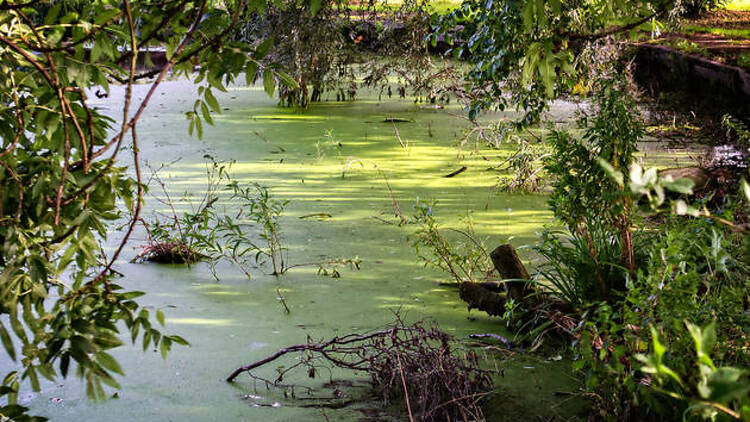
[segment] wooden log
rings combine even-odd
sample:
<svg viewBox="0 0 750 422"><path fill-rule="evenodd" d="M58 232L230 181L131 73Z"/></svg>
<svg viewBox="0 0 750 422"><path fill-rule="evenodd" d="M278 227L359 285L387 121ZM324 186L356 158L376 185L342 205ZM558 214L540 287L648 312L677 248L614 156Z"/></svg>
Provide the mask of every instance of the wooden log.
<svg viewBox="0 0 750 422"><path fill-rule="evenodd" d="M508 244L504 244L499 246L490 253L490 257L501 278L506 279L529 280L530 278L528 273L512 245ZM518 301L522 300L526 295L528 288L528 281L510 281L505 283L508 297Z"/></svg>
<svg viewBox="0 0 750 422"><path fill-rule="evenodd" d="M459 286L459 297L468 304L468 310L477 309L485 312L491 316L502 316L505 311L505 297L497 293L486 288L479 283L469 282L462 282Z"/></svg>
<svg viewBox="0 0 750 422"><path fill-rule="evenodd" d="M483 282L471 282L472 284L476 284L481 286L490 291L496 293L500 293L505 292L506 288L504 283L497 281L487 281ZM439 282L438 285L441 286L453 288L459 288L461 284L454 281L447 282Z"/></svg>

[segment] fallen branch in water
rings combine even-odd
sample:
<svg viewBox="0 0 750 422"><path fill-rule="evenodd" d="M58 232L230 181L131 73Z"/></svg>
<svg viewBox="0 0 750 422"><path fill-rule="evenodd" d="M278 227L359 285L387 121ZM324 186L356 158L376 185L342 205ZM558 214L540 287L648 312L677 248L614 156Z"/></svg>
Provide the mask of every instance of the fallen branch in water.
<svg viewBox="0 0 750 422"><path fill-rule="evenodd" d="M450 178L455 176L467 170L467 166L463 166L457 170L450 173L444 176L446 178Z"/></svg>
<svg viewBox="0 0 750 422"><path fill-rule="evenodd" d="M405 400L410 421L484 420L478 402L492 390L491 371L479 368L477 353L459 346L453 337L441 331L434 325L425 326L421 321L408 326L398 319L389 329L367 333L338 336L327 341L313 342L288 346L265 358L236 369L227 377L227 382L233 382L240 374L247 373L254 380L263 380L270 386L281 388L294 387L279 383L292 371L299 368L306 370L308 376L314 378L319 368L329 365L344 369L366 372L370 377L372 387L386 405L393 400ZM276 381L265 380L251 372L255 369L263 366L290 354L296 354L293 365L280 367Z"/></svg>
<svg viewBox="0 0 750 422"><path fill-rule="evenodd" d="M468 337L472 339L478 339L491 338L499 341L505 345L508 349L512 349L512 343L506 338L502 336L497 334L487 333L482 333L480 334L470 334Z"/></svg>

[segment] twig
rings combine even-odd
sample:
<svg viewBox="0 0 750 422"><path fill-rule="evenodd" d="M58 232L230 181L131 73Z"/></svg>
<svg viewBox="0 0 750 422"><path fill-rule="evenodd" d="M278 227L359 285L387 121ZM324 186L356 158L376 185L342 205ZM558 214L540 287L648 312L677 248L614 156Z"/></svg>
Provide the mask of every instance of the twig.
<svg viewBox="0 0 750 422"><path fill-rule="evenodd" d="M277 297L280 302L284 308L286 314L290 314L290 310L288 306L287 305L285 298L280 291L279 287L277 287L276 290L278 296Z"/></svg>
<svg viewBox="0 0 750 422"><path fill-rule="evenodd" d="M395 198L388 179L386 174L382 171L380 171L381 175L385 182L392 204L395 214L399 217L400 221L400 227L406 224L408 220L403 214L400 209L398 203Z"/></svg>
<svg viewBox="0 0 750 422"><path fill-rule="evenodd" d="M512 343L506 338L500 335L491 333L483 333L479 334L472 334L468 335L468 338L475 339L491 338L499 341L503 343L508 349L512 349Z"/></svg>
<svg viewBox="0 0 750 422"><path fill-rule="evenodd" d="M402 147L402 148L406 149L408 148L408 144L409 143L405 144L400 136L399 132L395 123L392 119L391 122L393 126L395 135L397 139Z"/></svg>
<svg viewBox="0 0 750 422"><path fill-rule="evenodd" d="M414 422L413 414L412 413L410 401L402 366L400 357L400 353L397 353L397 357L398 367L402 383L403 390L408 412L410 422Z"/></svg>

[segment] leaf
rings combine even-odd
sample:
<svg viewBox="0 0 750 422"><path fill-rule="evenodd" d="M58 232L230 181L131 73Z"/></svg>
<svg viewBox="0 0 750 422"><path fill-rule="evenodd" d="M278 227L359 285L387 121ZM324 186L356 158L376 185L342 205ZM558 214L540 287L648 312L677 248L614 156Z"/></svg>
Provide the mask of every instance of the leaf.
<svg viewBox="0 0 750 422"><path fill-rule="evenodd" d="M700 211L697 209L688 205L685 201L680 199L674 202L674 213L677 215L689 215L695 217L700 216Z"/></svg>
<svg viewBox="0 0 750 422"><path fill-rule="evenodd" d="M189 342L180 336L176 335L171 335L167 337L172 341L178 344L186 346L189 346Z"/></svg>
<svg viewBox="0 0 750 422"><path fill-rule="evenodd" d="M259 67L257 62L250 60L247 64L244 71L245 73L246 85L249 86L253 85L258 72Z"/></svg>
<svg viewBox="0 0 750 422"><path fill-rule="evenodd" d="M661 180L661 185L665 188L674 192L685 194L693 194L694 181L688 178L681 178L674 180L671 179L671 177L666 177Z"/></svg>
<svg viewBox="0 0 750 422"><path fill-rule="evenodd" d="M219 104L217 100L210 89L206 89L204 97L206 102L213 111L217 113L221 113L221 109Z"/></svg>
<svg viewBox="0 0 750 422"><path fill-rule="evenodd" d="M266 69L263 73L263 84L265 92L270 96L273 96L275 88L274 76L272 70Z"/></svg>
<svg viewBox="0 0 750 422"><path fill-rule="evenodd" d="M320 10L322 6L322 0L310 0L310 10L312 15L315 17Z"/></svg>
<svg viewBox="0 0 750 422"><path fill-rule="evenodd" d="M620 187L624 187L624 176L621 172L617 170L607 161L600 157L597 157L597 161L607 175L615 181Z"/></svg>
<svg viewBox="0 0 750 422"><path fill-rule="evenodd" d="M287 87L294 90L299 89L299 85L296 80L286 73L281 71L276 71L277 76L278 76L283 84Z"/></svg>
<svg viewBox="0 0 750 422"><path fill-rule="evenodd" d="M715 321L714 321L702 328L685 320L685 324L695 344L697 356L700 362L701 363L714 369L714 364L709 356L716 341L716 336Z"/></svg>
<svg viewBox="0 0 750 422"><path fill-rule="evenodd" d="M265 40L260 44L256 47L255 51L252 56L254 60L259 60L263 58L267 55L271 48L273 44L273 38L269 38Z"/></svg>
<svg viewBox="0 0 750 422"><path fill-rule="evenodd" d="M165 359L167 355L167 354L171 348L171 341L169 337L164 337L161 342L160 346L160 350L162 358Z"/></svg>
<svg viewBox="0 0 750 422"><path fill-rule="evenodd" d="M2 322L0 322L0 340L1 338L5 349L12 360L16 360L15 350L14 345L9 334L9 333Z"/></svg>
<svg viewBox="0 0 750 422"><path fill-rule="evenodd" d="M125 375L120 365L114 357L105 352L101 352L96 355L97 361L101 366L110 371L116 373L120 375Z"/></svg>
<svg viewBox="0 0 750 422"><path fill-rule="evenodd" d="M163 311L160 309L158 309L156 313L156 318L160 325L163 327L165 326L165 317Z"/></svg>
<svg viewBox="0 0 750 422"><path fill-rule="evenodd" d="M203 137L203 127L202 122L200 117L196 115L195 120L195 127L197 134L198 139L202 139Z"/></svg>

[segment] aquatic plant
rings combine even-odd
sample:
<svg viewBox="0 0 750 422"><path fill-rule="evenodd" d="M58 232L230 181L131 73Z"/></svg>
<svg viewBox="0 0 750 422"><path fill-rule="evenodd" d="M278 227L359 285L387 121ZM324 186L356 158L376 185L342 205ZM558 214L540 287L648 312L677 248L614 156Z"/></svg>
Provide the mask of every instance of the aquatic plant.
<svg viewBox="0 0 750 422"><path fill-rule="evenodd" d="M541 192L545 187L547 183L547 178L543 161L549 156L544 145L538 143L534 144L523 138L519 137L516 146L517 149L507 158L495 168L509 174L500 176L498 180L498 190L509 193L528 193Z"/></svg>
<svg viewBox="0 0 750 422"><path fill-rule="evenodd" d="M287 272L286 255L287 248L283 245L279 219L289 201L274 198L267 187L254 183L249 186L242 186L236 181L232 181L228 186L232 193L229 200L240 200L240 209L235 219L225 215L219 222L217 229L232 251L232 257L234 261L247 255L252 254L256 263L260 265L266 259L270 260L274 276ZM261 240L262 245L250 240L236 220L247 219L259 230L257 234ZM238 251L242 246L246 249Z"/></svg>
<svg viewBox="0 0 750 422"><path fill-rule="evenodd" d="M447 229L459 236L461 240L453 241L446 237L445 230L441 228L439 223L434 214L435 203L430 204L418 200L414 206L414 215L406 221L407 226L414 227L414 231L411 235L411 243L418 258L427 266L431 266L445 272L457 283L484 280L488 279L494 270L488 252L482 241L474 233L470 214L465 218L466 230L452 229Z"/></svg>

